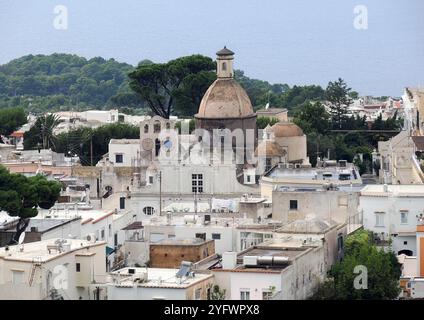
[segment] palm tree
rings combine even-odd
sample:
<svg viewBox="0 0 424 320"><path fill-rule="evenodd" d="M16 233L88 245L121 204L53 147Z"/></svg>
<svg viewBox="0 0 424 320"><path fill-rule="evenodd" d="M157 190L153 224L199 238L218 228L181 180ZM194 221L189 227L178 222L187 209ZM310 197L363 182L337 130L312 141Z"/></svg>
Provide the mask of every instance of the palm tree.
<svg viewBox="0 0 424 320"><path fill-rule="evenodd" d="M44 115L37 118L35 125L38 129L40 135L42 139L42 145L43 149L48 149L51 147L49 146L54 146L54 142L55 138L53 130L59 125L60 121L61 123L59 116L52 114L47 114L49 115Z"/></svg>

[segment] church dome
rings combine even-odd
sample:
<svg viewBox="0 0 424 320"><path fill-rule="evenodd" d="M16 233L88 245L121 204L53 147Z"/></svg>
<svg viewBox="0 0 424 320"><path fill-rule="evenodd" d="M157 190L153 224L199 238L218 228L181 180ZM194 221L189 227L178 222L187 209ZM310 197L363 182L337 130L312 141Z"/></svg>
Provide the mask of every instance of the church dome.
<svg viewBox="0 0 424 320"><path fill-rule="evenodd" d="M197 116L199 118L242 118L255 115L254 114L250 99L244 89L232 78L224 79L218 78L207 90L200 104Z"/></svg>
<svg viewBox="0 0 424 320"><path fill-rule="evenodd" d="M294 123L290 123L278 122L272 126L272 131L274 132L274 136L277 138L284 137L288 137L303 136L304 134L301 128L295 124Z"/></svg>

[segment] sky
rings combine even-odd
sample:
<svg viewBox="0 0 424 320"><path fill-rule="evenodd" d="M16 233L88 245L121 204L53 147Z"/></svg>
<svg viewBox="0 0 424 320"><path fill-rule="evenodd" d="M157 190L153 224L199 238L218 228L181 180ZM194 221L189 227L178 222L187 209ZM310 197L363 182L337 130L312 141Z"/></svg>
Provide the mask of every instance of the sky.
<svg viewBox="0 0 424 320"><path fill-rule="evenodd" d="M424 86L424 0L418 0L174 0L0 0L0 64L28 54L74 53L88 58L100 56L135 65L143 59L163 62L185 55L200 53L215 58L215 53L225 45L235 52L235 68L243 70L247 76L275 83L286 83L292 85L318 84L325 87L327 83L341 77L355 90L362 95L385 95L400 96L406 86ZM65 29L57 28L58 20L64 28L63 11L55 11L55 7L63 5L67 12L67 25Z"/></svg>

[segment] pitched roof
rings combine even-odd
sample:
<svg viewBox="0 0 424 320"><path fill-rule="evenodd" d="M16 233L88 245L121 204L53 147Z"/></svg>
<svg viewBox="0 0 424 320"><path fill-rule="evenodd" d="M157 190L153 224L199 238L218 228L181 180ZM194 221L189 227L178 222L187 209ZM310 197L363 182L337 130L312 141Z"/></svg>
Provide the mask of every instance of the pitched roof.
<svg viewBox="0 0 424 320"><path fill-rule="evenodd" d="M224 46L224 48L220 50L216 53L218 56L227 55L234 55L234 52L226 48L226 46Z"/></svg>

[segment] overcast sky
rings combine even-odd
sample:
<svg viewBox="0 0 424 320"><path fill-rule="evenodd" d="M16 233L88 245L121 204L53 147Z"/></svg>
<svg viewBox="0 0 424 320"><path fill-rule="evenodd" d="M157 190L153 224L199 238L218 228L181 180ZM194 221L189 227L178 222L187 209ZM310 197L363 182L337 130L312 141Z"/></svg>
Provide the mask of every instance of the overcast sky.
<svg viewBox="0 0 424 320"><path fill-rule="evenodd" d="M0 64L27 54L74 53L88 58L99 56L133 64L145 59L161 62L184 55L198 53L214 57L216 51L225 45L236 53L235 67L243 70L250 77L292 85L317 84L324 86L330 81L342 76L352 88L363 94L400 96L405 86L424 86L424 0L214 0L0 0ZM354 7L364 4L368 12L368 29L354 28ZM56 29L54 25L55 17L54 9L58 4L67 7L68 25L66 30Z"/></svg>

